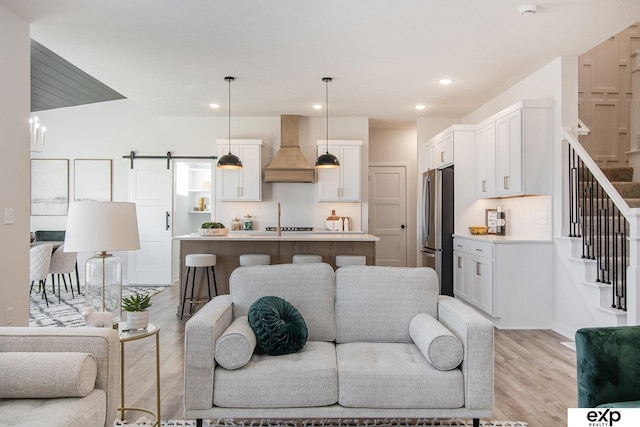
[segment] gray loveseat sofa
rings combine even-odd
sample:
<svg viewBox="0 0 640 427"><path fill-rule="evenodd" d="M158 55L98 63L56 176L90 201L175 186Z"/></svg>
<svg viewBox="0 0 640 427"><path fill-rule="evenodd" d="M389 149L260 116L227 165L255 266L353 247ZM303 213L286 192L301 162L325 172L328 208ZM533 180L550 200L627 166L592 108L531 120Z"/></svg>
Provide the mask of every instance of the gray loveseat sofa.
<svg viewBox="0 0 640 427"><path fill-rule="evenodd" d="M116 416L120 394L120 344L117 331L105 328L13 327L0 327L0 426L27 427L37 426L58 427L112 427Z"/></svg>
<svg viewBox="0 0 640 427"><path fill-rule="evenodd" d="M431 268L400 268L376 266L357 266L343 267L334 272L327 263L240 267L230 276L230 295L217 296L203 307L186 323L184 369L184 416L202 423L202 419L301 419L474 418L474 425L479 425L479 418L492 417L494 356L492 323L464 304L450 297L440 296L437 276ZM238 328L255 300L263 296L280 296L298 309L308 327L308 340L300 352L276 356L261 354L257 349L248 355L241 345L232 357L247 359L230 370L217 364L220 340L230 333L238 335L246 326ZM241 337L242 342L251 341L251 337Z"/></svg>

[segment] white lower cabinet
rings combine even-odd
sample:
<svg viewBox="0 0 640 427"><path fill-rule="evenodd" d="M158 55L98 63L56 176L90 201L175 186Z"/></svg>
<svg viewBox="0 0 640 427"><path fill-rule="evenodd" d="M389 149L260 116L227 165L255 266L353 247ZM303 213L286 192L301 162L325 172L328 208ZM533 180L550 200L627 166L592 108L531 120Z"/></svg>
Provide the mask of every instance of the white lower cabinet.
<svg viewBox="0 0 640 427"><path fill-rule="evenodd" d="M468 302L470 298L470 280L469 276L470 268L470 256L468 253L468 240L456 239L454 245L454 261L453 265L454 271L453 275L454 285L454 296L462 299Z"/></svg>
<svg viewBox="0 0 640 427"><path fill-rule="evenodd" d="M550 328L552 324L552 266L553 244L548 241L525 241L513 239L509 240L488 237L480 238L455 235L454 241L454 295L489 316L499 328Z"/></svg>
<svg viewBox="0 0 640 427"><path fill-rule="evenodd" d="M470 258L470 270L469 274L470 300L472 304L491 316L496 316L494 300L495 296L493 273L494 264L493 257L493 245L485 243L475 242L471 241L469 246Z"/></svg>

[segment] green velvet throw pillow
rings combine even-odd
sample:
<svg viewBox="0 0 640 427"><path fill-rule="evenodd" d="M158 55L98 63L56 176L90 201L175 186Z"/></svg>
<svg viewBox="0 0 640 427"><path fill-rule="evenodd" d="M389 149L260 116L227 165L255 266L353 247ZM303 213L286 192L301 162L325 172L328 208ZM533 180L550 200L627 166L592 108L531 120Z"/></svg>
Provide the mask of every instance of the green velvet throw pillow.
<svg viewBox="0 0 640 427"><path fill-rule="evenodd" d="M256 337L257 344L261 350L270 355L280 355L299 352L304 346L308 337L308 333L306 323L297 309L284 299L274 296L266 296L258 299L251 306L248 313L248 321Z"/></svg>

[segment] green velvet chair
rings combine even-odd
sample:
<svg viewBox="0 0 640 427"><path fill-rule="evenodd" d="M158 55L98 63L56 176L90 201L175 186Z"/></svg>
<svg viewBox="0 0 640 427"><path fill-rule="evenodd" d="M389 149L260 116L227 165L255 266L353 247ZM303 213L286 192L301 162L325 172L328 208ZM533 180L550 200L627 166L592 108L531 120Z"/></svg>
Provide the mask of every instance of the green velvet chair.
<svg viewBox="0 0 640 427"><path fill-rule="evenodd" d="M640 326L625 326L619 327L584 328L577 331L575 337L577 364L577 380L578 406L582 408L607 407L615 407L620 408L629 407L640 408Z"/></svg>

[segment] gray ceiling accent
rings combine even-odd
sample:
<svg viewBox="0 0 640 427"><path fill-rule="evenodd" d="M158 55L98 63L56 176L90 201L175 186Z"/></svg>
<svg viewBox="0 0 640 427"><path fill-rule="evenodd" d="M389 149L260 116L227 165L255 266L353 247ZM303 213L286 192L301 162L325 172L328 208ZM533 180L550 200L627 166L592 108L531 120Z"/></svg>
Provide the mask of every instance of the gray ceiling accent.
<svg viewBox="0 0 640 427"><path fill-rule="evenodd" d="M95 103L126 98L125 97L84 72L72 64L32 39L31 44L31 112Z"/></svg>

